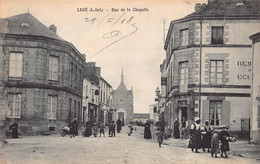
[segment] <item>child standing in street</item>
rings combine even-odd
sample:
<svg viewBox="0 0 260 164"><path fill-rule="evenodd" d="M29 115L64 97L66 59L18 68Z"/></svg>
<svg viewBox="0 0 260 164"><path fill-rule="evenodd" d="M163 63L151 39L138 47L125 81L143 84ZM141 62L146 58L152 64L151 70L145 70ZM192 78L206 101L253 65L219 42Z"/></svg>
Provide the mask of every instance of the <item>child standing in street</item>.
<svg viewBox="0 0 260 164"><path fill-rule="evenodd" d="M100 131L100 136L98 137L101 137L102 132L103 134L104 138L105 136L105 135L104 131L105 127L103 123L102 122L101 120L99 125Z"/></svg>
<svg viewBox="0 0 260 164"><path fill-rule="evenodd" d="M160 132L156 133L157 137L157 141L159 144L159 146L160 148L163 141L163 139L165 135L161 129L160 128Z"/></svg>
<svg viewBox="0 0 260 164"><path fill-rule="evenodd" d="M214 154L215 156L216 159L217 157L217 155L219 151L219 140L218 133L216 132L214 132L211 140L211 156L213 157Z"/></svg>

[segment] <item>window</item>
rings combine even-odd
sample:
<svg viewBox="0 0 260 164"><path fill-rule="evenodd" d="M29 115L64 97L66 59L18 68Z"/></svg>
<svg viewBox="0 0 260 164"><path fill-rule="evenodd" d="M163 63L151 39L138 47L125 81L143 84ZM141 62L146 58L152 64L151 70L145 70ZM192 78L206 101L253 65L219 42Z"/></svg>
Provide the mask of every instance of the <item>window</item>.
<svg viewBox="0 0 260 164"><path fill-rule="evenodd" d="M209 110L209 115L210 121L209 119L210 125L214 125L217 126L222 124L221 112L223 111L223 102L221 101L210 101Z"/></svg>
<svg viewBox="0 0 260 164"><path fill-rule="evenodd" d="M20 118L21 116L21 94L14 94L10 93L12 94L8 94L8 105L10 110L9 111L8 117L11 118Z"/></svg>
<svg viewBox="0 0 260 164"><path fill-rule="evenodd" d="M77 73L78 69L77 71L77 64L75 67L75 80L77 80L78 76L78 71Z"/></svg>
<svg viewBox="0 0 260 164"><path fill-rule="evenodd" d="M58 57L50 56L49 59L49 80L56 80L57 82L58 78Z"/></svg>
<svg viewBox="0 0 260 164"><path fill-rule="evenodd" d="M86 96L88 96L88 85L86 85Z"/></svg>
<svg viewBox="0 0 260 164"><path fill-rule="evenodd" d="M187 92L188 90L188 62L186 61L187 62L183 62L179 63L179 86L180 92Z"/></svg>
<svg viewBox="0 0 260 164"><path fill-rule="evenodd" d="M70 81L72 85L73 79L73 63L71 61L71 67L70 76L71 78Z"/></svg>
<svg viewBox="0 0 260 164"><path fill-rule="evenodd" d="M21 53L10 53L9 66L9 77L22 77L23 61L23 54Z"/></svg>
<svg viewBox="0 0 260 164"><path fill-rule="evenodd" d="M223 26L213 26L211 32L211 44L223 44L223 28L224 30Z"/></svg>
<svg viewBox="0 0 260 164"><path fill-rule="evenodd" d="M184 30L180 30L181 45L182 46L187 46L188 45L188 41L190 40L188 40L189 36L188 38L189 32L189 30L187 29L182 29Z"/></svg>
<svg viewBox="0 0 260 164"><path fill-rule="evenodd" d="M79 69L79 82L81 79L81 69Z"/></svg>
<svg viewBox="0 0 260 164"><path fill-rule="evenodd" d="M47 115L47 119L56 119L56 115L57 107L58 103L57 105L58 97L56 96L48 96L48 104Z"/></svg>
<svg viewBox="0 0 260 164"><path fill-rule="evenodd" d="M223 65L224 61L222 60L211 60L210 63L210 84L223 84Z"/></svg>

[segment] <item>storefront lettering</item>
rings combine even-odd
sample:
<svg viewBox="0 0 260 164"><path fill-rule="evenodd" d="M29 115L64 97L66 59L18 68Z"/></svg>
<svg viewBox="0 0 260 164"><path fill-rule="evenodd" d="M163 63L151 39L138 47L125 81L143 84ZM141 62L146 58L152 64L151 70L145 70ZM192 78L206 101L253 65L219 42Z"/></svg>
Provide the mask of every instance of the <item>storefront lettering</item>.
<svg viewBox="0 0 260 164"><path fill-rule="evenodd" d="M238 80L250 80L251 78L251 68L252 62L250 61L237 61L237 66L240 67L244 67L241 69L246 70L248 70L248 72L247 74L244 70L243 72L246 74L238 74L237 77Z"/></svg>

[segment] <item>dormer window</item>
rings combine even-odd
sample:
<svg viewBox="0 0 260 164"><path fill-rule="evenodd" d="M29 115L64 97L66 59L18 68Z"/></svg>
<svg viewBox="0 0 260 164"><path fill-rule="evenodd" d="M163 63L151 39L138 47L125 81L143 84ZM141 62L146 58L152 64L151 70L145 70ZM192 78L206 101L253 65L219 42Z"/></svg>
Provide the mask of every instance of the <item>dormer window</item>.
<svg viewBox="0 0 260 164"><path fill-rule="evenodd" d="M28 23L23 23L22 22L21 27L27 27L28 29L29 25Z"/></svg>

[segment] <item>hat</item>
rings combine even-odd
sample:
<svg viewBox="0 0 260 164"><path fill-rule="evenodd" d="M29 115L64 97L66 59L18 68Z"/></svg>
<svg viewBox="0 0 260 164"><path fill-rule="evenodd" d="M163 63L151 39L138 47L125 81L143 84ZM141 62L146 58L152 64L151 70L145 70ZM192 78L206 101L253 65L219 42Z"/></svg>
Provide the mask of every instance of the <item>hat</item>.
<svg viewBox="0 0 260 164"><path fill-rule="evenodd" d="M227 129L227 126L225 125L221 125L220 128L223 129Z"/></svg>
<svg viewBox="0 0 260 164"><path fill-rule="evenodd" d="M200 118L198 117L196 117L194 118L195 122L200 120Z"/></svg>

